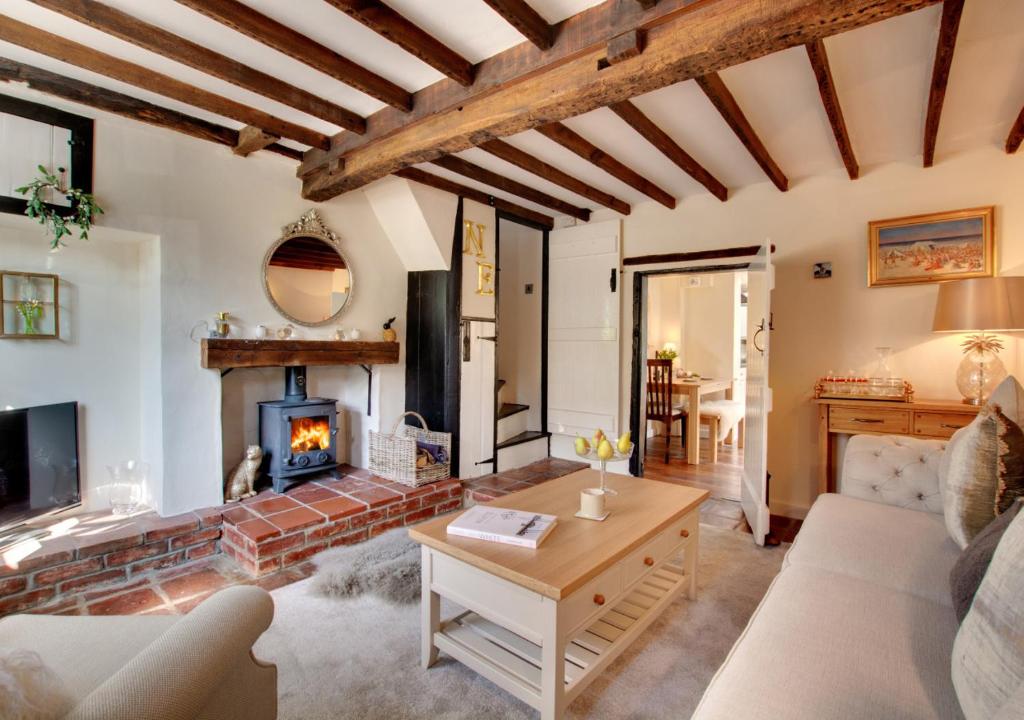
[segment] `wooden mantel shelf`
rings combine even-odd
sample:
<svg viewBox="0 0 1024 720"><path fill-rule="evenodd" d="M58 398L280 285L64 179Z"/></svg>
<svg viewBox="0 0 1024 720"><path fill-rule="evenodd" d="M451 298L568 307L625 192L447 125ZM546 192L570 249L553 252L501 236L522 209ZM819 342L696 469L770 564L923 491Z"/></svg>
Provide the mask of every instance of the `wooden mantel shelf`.
<svg viewBox="0 0 1024 720"><path fill-rule="evenodd" d="M397 364L399 357L399 342L389 342L290 340L256 340L203 338L201 344L201 364L203 368L226 370L236 368L304 366L358 365Z"/></svg>

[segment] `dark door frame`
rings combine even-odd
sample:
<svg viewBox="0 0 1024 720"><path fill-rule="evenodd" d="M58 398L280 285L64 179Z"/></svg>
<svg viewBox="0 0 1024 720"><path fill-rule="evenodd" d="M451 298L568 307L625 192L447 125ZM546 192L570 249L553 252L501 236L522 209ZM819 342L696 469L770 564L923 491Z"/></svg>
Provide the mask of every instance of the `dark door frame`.
<svg viewBox="0 0 1024 720"><path fill-rule="evenodd" d="M650 276L699 274L742 271L749 268L750 262L731 264L707 265L703 266L686 265L639 271L634 271L633 280L633 321L631 362L630 423L629 427L637 449L629 461L630 474L638 477L642 476L646 446L646 427L641 429L643 372L645 367L647 304L647 282ZM641 430L645 433L642 437Z"/></svg>
<svg viewBox="0 0 1024 720"><path fill-rule="evenodd" d="M541 378L541 431L547 432L548 408L548 327L549 301L549 228L508 212L496 209L495 214L495 333L496 337L495 354L495 380L499 378L499 355L498 350L501 339L499 306L501 269L500 252L500 221L504 220L515 223L540 231L542 236L541 321ZM497 421L500 408L497 399L498 388L495 384L493 441L493 469L497 473ZM548 454L550 457L550 435L548 441Z"/></svg>

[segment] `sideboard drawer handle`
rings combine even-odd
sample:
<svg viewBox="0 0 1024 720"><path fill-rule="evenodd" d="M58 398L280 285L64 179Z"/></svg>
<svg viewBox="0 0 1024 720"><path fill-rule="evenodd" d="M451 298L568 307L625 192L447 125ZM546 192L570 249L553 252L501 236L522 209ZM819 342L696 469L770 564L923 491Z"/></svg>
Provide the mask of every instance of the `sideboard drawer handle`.
<svg viewBox="0 0 1024 720"><path fill-rule="evenodd" d="M955 424L947 423L943 423L939 426L945 429L949 429L956 430L960 429L965 426Z"/></svg>
<svg viewBox="0 0 1024 720"><path fill-rule="evenodd" d="M649 556L648 556L644 558L644 564L648 566L653 566L654 562L654 558Z"/></svg>
<svg viewBox="0 0 1024 720"><path fill-rule="evenodd" d="M689 531L686 529L682 529L680 532L680 536L684 538L690 537L689 536Z"/></svg>
<svg viewBox="0 0 1024 720"><path fill-rule="evenodd" d="M600 606L605 603L605 597L601 594L595 594L594 599L595 604Z"/></svg>
<svg viewBox="0 0 1024 720"><path fill-rule="evenodd" d="M853 422L868 424L881 424L885 420L876 418L855 418L850 419Z"/></svg>

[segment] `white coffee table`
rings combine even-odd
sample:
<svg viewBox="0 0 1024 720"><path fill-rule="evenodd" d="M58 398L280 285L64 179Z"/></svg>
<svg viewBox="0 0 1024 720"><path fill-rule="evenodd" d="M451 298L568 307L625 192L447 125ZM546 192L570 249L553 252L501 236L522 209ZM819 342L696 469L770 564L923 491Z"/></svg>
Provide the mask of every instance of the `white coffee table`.
<svg viewBox="0 0 1024 720"><path fill-rule="evenodd" d="M446 527L456 516L445 517L410 528L410 538L422 544L422 659L424 667L432 666L440 649L540 711L543 720L559 719L567 705L606 667L684 590L694 600L699 539L699 505L709 496L706 491L621 475L608 475L609 485L620 492L609 498L610 517L602 523L575 518L581 489L598 485L598 472L588 469L494 500L491 505L559 516L558 524L541 546L535 550L447 535ZM442 623L440 616L440 597L447 598L466 610Z"/></svg>

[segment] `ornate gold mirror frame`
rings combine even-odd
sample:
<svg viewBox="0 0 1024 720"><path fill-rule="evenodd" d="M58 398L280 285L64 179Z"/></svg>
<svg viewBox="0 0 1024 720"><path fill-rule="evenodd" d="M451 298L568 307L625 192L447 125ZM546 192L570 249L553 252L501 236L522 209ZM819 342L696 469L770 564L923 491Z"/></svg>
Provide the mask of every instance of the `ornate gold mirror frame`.
<svg viewBox="0 0 1024 720"><path fill-rule="evenodd" d="M335 322L351 303L354 286L354 281L351 265L341 248L340 237L326 226L316 209L312 209L301 216L299 220L283 227L281 237L273 243L265 255L262 266L262 281L264 292L268 300L278 313L291 322L308 327L321 327ZM277 250L285 243L295 238L314 238L324 243L337 253L348 270L348 296L345 302L332 316L320 321L312 322L298 319L282 308L272 294L268 280L270 263Z"/></svg>

